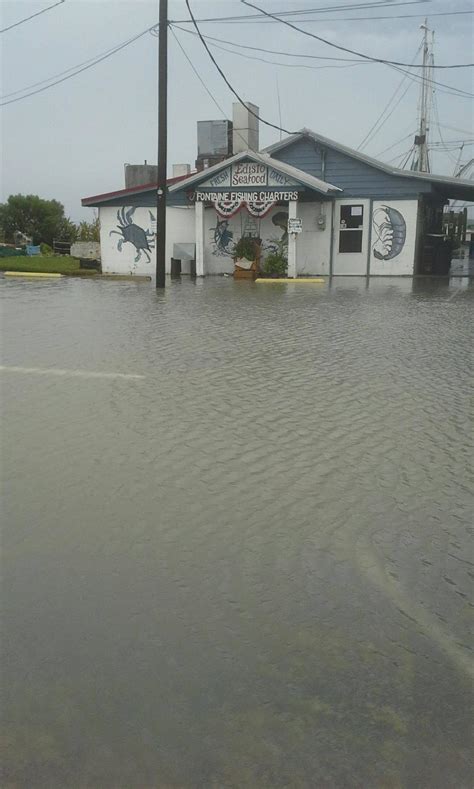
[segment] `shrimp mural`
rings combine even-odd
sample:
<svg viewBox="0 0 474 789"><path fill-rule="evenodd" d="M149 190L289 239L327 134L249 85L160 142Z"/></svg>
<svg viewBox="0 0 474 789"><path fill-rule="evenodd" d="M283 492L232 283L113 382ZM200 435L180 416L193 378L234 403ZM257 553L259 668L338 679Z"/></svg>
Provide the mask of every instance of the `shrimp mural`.
<svg viewBox="0 0 474 789"><path fill-rule="evenodd" d="M386 205L382 205L373 212L372 222L374 237L373 251L374 257L379 260L388 261L398 256L401 252L405 244L406 236L406 223L402 214L395 208Z"/></svg>

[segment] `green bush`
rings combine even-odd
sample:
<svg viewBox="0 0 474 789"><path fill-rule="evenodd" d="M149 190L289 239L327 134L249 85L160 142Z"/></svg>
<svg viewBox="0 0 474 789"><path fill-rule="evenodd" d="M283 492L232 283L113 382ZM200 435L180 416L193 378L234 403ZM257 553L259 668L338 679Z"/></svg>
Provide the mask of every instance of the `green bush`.
<svg viewBox="0 0 474 789"><path fill-rule="evenodd" d="M46 256L52 256L53 254L53 250L51 246L50 246L46 243L41 243L40 245L41 255Z"/></svg>
<svg viewBox="0 0 474 789"><path fill-rule="evenodd" d="M245 237L241 237L234 247L233 254L234 258L245 258L250 261L254 261L257 255L257 246L260 240L246 236Z"/></svg>
<svg viewBox="0 0 474 789"><path fill-rule="evenodd" d="M268 276L279 277L285 277L287 273L287 265L288 265L286 257L280 251L275 251L269 253L265 258L261 267L262 273Z"/></svg>

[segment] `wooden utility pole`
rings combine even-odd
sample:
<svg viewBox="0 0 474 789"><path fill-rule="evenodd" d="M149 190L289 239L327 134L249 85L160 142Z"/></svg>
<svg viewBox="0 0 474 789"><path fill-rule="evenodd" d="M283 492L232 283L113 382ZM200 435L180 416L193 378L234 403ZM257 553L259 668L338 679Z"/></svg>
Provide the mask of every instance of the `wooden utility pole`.
<svg viewBox="0 0 474 789"><path fill-rule="evenodd" d="M159 28L158 83L158 167L157 200L156 247L156 288L165 288L166 255L166 212L167 190L167 59L168 17L168 0L159 0Z"/></svg>

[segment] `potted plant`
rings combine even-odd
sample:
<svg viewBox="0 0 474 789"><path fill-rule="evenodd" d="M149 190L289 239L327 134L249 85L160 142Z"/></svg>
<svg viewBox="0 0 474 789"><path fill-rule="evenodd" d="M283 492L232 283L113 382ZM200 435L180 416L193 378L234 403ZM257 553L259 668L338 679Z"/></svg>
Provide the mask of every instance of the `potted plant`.
<svg viewBox="0 0 474 789"><path fill-rule="evenodd" d="M282 278L287 276L287 271L288 263L287 258L283 251L278 249L276 249L268 254L267 254L261 266L261 272L264 277L273 278Z"/></svg>
<svg viewBox="0 0 474 789"><path fill-rule="evenodd" d="M234 266L234 277L239 278L251 278L256 276L260 254L260 239L255 238L248 236L242 236L235 245L233 250Z"/></svg>

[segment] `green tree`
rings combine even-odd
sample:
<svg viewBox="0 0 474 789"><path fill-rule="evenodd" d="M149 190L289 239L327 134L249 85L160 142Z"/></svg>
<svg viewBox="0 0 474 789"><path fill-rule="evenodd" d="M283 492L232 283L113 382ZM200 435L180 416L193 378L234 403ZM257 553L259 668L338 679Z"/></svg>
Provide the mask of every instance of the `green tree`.
<svg viewBox="0 0 474 789"><path fill-rule="evenodd" d="M83 221L79 224L77 240L80 241L100 241L100 224L98 216L94 216L94 220L89 223L87 221Z"/></svg>
<svg viewBox="0 0 474 789"><path fill-rule="evenodd" d="M73 221L66 217L63 217L58 227L57 231L55 235L56 240L65 241L72 243L78 239L78 227Z"/></svg>
<svg viewBox="0 0 474 789"><path fill-rule="evenodd" d="M0 205L0 231L3 235L6 242L14 242L14 232L18 231L32 237L34 244L46 243L52 245L54 238L65 240L74 240L77 233L77 226L65 216L63 204L56 200L45 200L36 195L19 195L10 195L7 201Z"/></svg>

